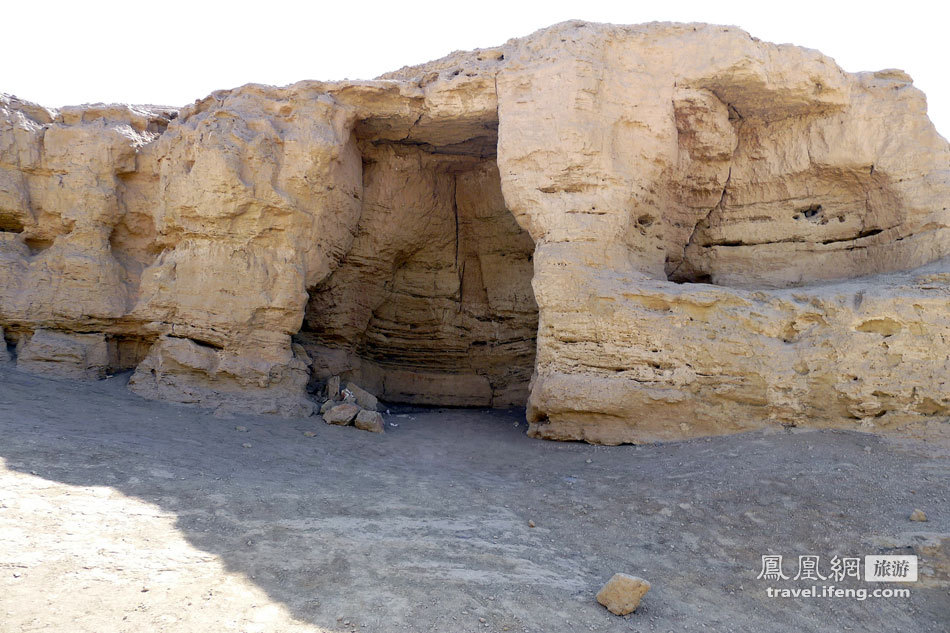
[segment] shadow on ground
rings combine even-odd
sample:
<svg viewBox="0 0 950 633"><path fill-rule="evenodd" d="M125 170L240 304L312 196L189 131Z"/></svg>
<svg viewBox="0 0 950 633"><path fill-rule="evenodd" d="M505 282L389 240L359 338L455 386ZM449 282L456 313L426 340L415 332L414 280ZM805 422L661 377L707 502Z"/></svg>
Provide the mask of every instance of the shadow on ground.
<svg viewBox="0 0 950 633"><path fill-rule="evenodd" d="M879 630L945 631L950 615L946 561L922 561L930 575L902 599L769 599L759 575L762 554L784 554L786 573L795 574L798 555L843 556L911 552L923 542L945 547L950 529L950 467L944 451L917 442L838 432L765 433L638 447L601 447L527 439L522 411L454 410L405 410L386 417L393 424L383 436L323 424L318 418L288 420L265 416L214 417L190 408L145 401L127 392L123 376L90 385L38 378L0 367L0 455L9 469L76 486L108 486L174 513L180 533L193 545L220 558L227 569L244 575L301 620L332 631L344 630L340 615L359 622L363 631L451 631L708 630L712 631ZM592 599L600 585L617 570L646 576L654 586L636 614L625 619L610 615ZM906 518L916 506L928 512L929 523L911 523ZM840 587L869 587L868 582L835 582ZM812 585L789 579L787 587Z"/></svg>

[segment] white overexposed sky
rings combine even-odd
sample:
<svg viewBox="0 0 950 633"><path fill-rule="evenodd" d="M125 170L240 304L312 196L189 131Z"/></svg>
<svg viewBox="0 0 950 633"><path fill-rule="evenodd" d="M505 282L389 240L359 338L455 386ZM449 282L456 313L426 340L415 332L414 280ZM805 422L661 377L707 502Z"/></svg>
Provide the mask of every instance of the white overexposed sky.
<svg viewBox="0 0 950 633"><path fill-rule="evenodd" d="M950 135L950 86L947 69L950 52L949 10L943 2L906 0L902 2L856 2L797 0L792 2L708 0L700 1L613 1L588 0L533 2L482 0L471 2L374 2L338 0L331 2L203 2L199 0L155 2L62 1L7 2L0 11L0 31L6 59L0 69L0 90L50 107L91 102L147 103L180 106L203 97L214 90L254 82L281 85L304 79L368 79L393 69L434 59L456 50L492 46L569 18L626 24L654 21L696 21L737 25L763 40L816 48L834 58L847 71L902 68L928 96L930 116L944 136Z"/></svg>

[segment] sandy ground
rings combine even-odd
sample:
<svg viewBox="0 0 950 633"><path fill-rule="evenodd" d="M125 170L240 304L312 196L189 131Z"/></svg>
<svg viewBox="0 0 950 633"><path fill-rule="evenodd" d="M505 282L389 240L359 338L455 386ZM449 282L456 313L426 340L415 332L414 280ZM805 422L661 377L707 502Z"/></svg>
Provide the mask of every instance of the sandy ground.
<svg viewBox="0 0 950 633"><path fill-rule="evenodd" d="M648 446L602 447L528 439L522 411L393 409L385 436L325 425L317 418L290 420L258 415L222 419L185 407L144 401L125 390L126 375L90 385L31 376L0 366L0 632L275 631L779 631L950 630L950 453L947 441L895 439L845 432L773 432ZM784 554L786 573L795 574L798 555L857 556L880 553L921 554L921 581L909 585L910 598L768 598L766 586L810 586L811 582L757 580L763 554ZM635 615L612 616L592 598L604 581L618 571L641 575L654 584ZM907 520L914 507L927 512L926 524ZM847 580L837 587L876 588L878 584Z"/></svg>

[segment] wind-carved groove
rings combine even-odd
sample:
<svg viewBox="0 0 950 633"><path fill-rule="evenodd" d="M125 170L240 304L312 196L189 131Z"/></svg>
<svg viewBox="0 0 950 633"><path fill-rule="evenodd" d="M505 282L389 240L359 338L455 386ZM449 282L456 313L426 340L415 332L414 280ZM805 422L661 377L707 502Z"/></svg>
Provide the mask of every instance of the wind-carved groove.
<svg viewBox="0 0 950 633"><path fill-rule="evenodd" d="M192 337L169 335L169 338L174 338L189 341L202 348L214 350L220 350L224 349L224 346L218 343L212 342L207 339Z"/></svg>
<svg viewBox="0 0 950 633"><path fill-rule="evenodd" d="M834 239L828 239L821 242L822 245L845 242L851 242L877 235L883 232L885 229L872 229L861 231L858 235L850 237Z"/></svg>

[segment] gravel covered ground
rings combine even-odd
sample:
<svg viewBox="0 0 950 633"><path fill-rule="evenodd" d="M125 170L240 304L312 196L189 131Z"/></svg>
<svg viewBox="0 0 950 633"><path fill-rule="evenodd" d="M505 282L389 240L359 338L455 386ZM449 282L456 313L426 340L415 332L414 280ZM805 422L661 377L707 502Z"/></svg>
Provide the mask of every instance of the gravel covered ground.
<svg viewBox="0 0 950 633"><path fill-rule="evenodd" d="M125 390L126 375L91 384L37 378L0 366L0 631L112 632L117 631L540 631L950 631L950 424L935 422L924 439L898 439L846 432L771 432L658 445L607 447L527 439L522 410L392 409L385 436L326 425L317 418L289 420L266 416L215 417L190 408L142 400ZM799 555L819 555L823 576L832 555L919 554L922 579L912 584L819 581L850 589L910 588L910 598L768 598L767 587L809 587L814 581L757 581L763 555L783 554L785 574L795 576ZM617 571L640 575L654 584L635 614L613 617L593 599L600 586ZM926 512L928 522L908 521L915 507Z"/></svg>

